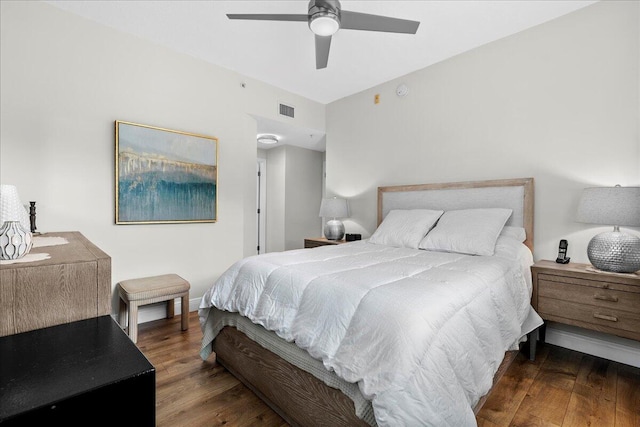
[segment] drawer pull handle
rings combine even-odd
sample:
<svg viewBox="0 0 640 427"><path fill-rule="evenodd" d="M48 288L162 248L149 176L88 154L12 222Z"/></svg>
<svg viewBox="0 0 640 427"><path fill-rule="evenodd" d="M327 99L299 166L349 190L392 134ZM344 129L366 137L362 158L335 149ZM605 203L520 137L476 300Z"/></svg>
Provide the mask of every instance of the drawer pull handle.
<svg viewBox="0 0 640 427"><path fill-rule="evenodd" d="M618 302L618 297L616 296L612 296L596 294L594 295L594 299L603 300L603 301Z"/></svg>
<svg viewBox="0 0 640 427"><path fill-rule="evenodd" d="M599 314L600 313L595 313L594 312L593 317L596 318L609 321L616 322L618 321L618 318L614 316Z"/></svg>

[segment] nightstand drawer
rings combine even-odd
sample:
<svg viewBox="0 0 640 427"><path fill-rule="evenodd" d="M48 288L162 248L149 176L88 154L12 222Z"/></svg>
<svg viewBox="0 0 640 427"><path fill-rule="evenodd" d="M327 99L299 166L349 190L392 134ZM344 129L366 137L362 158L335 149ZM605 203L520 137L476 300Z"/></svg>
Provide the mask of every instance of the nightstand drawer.
<svg viewBox="0 0 640 427"><path fill-rule="evenodd" d="M568 276L556 275L542 273L538 273L538 281L545 281L554 282L560 284L571 284L594 288L617 290L638 294L640 295L640 289L638 286L621 283L611 279L610 275L602 278L602 280L592 280ZM598 273L593 273L596 278Z"/></svg>
<svg viewBox="0 0 640 427"><path fill-rule="evenodd" d="M616 290L606 289L601 287L577 285L573 284L556 282L543 279L541 274L538 279L538 286L539 298L543 297L600 307L631 312L637 312L640 305L640 294Z"/></svg>
<svg viewBox="0 0 640 427"><path fill-rule="evenodd" d="M543 317L556 321L561 321L578 326L590 327L592 329L601 330L636 339L640 339L640 314L637 310L632 312L611 309L587 305L574 302L560 300L544 297L540 297L538 310Z"/></svg>

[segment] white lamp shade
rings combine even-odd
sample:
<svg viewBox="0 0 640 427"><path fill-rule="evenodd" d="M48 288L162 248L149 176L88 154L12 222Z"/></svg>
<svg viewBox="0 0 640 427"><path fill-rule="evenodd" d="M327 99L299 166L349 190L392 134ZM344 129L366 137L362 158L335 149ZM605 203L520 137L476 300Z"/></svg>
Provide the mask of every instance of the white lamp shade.
<svg viewBox="0 0 640 427"><path fill-rule="evenodd" d="M334 198L325 198L322 200L319 215L320 217L335 218L344 218L349 217L349 212L348 207L347 200L342 198L332 197Z"/></svg>
<svg viewBox="0 0 640 427"><path fill-rule="evenodd" d="M4 222L11 221L19 221L26 231L30 230L30 223L28 214L26 209L22 204L19 197L18 192L16 187L12 185L0 185L0 227Z"/></svg>
<svg viewBox="0 0 640 427"><path fill-rule="evenodd" d="M585 223L616 226L640 226L640 187L596 187L584 189L582 195L578 208L577 215L577 221Z"/></svg>

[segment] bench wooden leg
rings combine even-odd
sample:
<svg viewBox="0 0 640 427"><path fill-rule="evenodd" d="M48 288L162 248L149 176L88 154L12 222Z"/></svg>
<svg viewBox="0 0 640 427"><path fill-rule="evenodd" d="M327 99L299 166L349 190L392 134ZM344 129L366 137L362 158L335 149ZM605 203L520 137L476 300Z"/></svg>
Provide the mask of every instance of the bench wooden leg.
<svg viewBox="0 0 640 427"><path fill-rule="evenodd" d="M129 305L128 310L129 317L129 321L128 334L131 340L135 343L137 343L137 337L138 327L137 323L138 317L138 307L137 303L129 301Z"/></svg>
<svg viewBox="0 0 640 427"><path fill-rule="evenodd" d="M166 312L166 318L172 318L174 317L175 307L175 303L174 299L170 299L167 301Z"/></svg>
<svg viewBox="0 0 640 427"><path fill-rule="evenodd" d="M126 329L127 325L126 323L127 321L127 305L124 300L120 297L119 302L118 323L122 329Z"/></svg>
<svg viewBox="0 0 640 427"><path fill-rule="evenodd" d="M182 296L181 301L181 326L183 331L188 330L189 326L189 303L188 292L186 295Z"/></svg>

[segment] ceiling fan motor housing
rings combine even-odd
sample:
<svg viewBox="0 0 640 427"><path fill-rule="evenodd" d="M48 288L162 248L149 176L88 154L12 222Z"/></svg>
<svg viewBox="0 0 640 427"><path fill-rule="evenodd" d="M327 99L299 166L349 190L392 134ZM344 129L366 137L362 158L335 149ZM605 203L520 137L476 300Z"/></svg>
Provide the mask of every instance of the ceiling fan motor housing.
<svg viewBox="0 0 640 427"><path fill-rule="evenodd" d="M341 6L339 0L310 0L308 7L308 13L311 17L314 13L322 11L323 12L329 12L339 17L340 11Z"/></svg>

